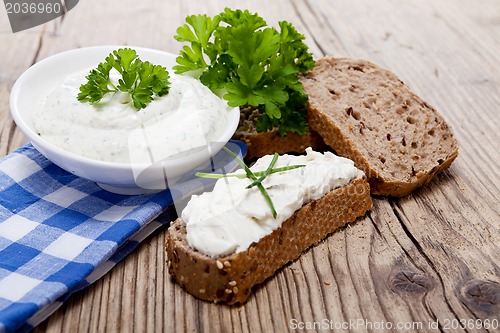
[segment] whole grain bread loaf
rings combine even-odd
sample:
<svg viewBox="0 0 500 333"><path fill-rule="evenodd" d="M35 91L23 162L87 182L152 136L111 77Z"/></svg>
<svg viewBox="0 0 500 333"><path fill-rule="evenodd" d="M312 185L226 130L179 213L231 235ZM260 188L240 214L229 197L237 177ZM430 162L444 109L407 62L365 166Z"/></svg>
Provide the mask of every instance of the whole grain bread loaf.
<svg viewBox="0 0 500 333"><path fill-rule="evenodd" d="M168 271L176 282L192 295L204 300L232 304L242 304L247 300L254 286L266 280L285 264L298 258L305 250L319 242L332 232L366 213L372 206L369 185L364 178L358 178L353 180L346 186L333 190L321 198L305 205L284 222L281 227L252 245L245 251L214 259L190 247L186 240L186 230L181 219L177 219L170 227L167 234L166 245Z"/></svg>
<svg viewBox="0 0 500 333"><path fill-rule="evenodd" d="M392 72L365 60L326 57L318 60L314 69L304 74L301 81L308 96L308 122L310 128L320 134L326 144L332 147L338 155L352 159L357 167L363 170L367 176L373 194L396 196L404 196L431 180L434 175L449 167L458 154L458 145L450 127L439 113L431 106L414 93Z"/></svg>
<svg viewBox="0 0 500 333"><path fill-rule="evenodd" d="M276 151L278 154L293 153L303 153L308 146L317 151L323 151L325 144L319 134L309 129L305 135L301 135L293 132L289 132L284 136L280 136L277 129L265 132L258 133L256 129L256 122L259 115L258 109L250 107L241 108L239 125L232 139L243 141L247 146L246 160L254 160L265 155L274 154Z"/></svg>

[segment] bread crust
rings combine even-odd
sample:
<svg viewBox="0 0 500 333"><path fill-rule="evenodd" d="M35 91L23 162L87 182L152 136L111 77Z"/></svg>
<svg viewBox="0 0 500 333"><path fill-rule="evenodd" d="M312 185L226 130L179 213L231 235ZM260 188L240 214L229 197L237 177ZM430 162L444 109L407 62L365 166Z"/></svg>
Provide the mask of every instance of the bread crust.
<svg viewBox="0 0 500 333"><path fill-rule="evenodd" d="M266 132L257 132L256 125L260 114L258 108L252 107L245 107L240 109L240 121L237 129L232 138L237 140L243 141L247 146L247 153L245 157L246 161L253 161L263 156L277 153L281 155L288 153L302 153L309 147L316 151L322 151L326 146L319 134L308 129L307 133L303 135L293 132L289 132L285 135L281 136L278 129L274 129Z"/></svg>
<svg viewBox="0 0 500 333"><path fill-rule="evenodd" d="M338 155L354 160L356 166L364 171L371 186L372 194L400 197L408 194L417 188L427 183L439 172L449 167L458 154L458 145L450 127L436 110L414 93L393 73L365 60L346 58L325 57L318 60L314 69L306 73L301 79L305 91L308 95L308 122L311 130L318 132L326 144L333 148Z"/></svg>
<svg viewBox="0 0 500 333"><path fill-rule="evenodd" d="M352 181L346 186L333 190L321 198L305 205L284 222L281 227L250 246L246 251L214 259L190 247L186 240L186 230L180 217L168 229L166 245L168 271L176 282L188 292L198 298L209 301L231 304L242 304L247 300L254 286L263 282L287 263L296 259L311 246L315 245L337 229L365 214L372 206L370 194L370 188L365 178L359 178Z"/></svg>
<svg viewBox="0 0 500 333"><path fill-rule="evenodd" d="M290 132L285 136L280 136L278 130L272 130L260 133L255 132L251 133L240 133L237 131L233 137L234 139L243 141L247 146L247 153L245 157L246 160L254 160L263 156L273 154L276 152L281 155L288 153L302 153L309 147L316 151L321 151L324 149L325 145L321 137L318 133L309 130L304 136L294 132Z"/></svg>

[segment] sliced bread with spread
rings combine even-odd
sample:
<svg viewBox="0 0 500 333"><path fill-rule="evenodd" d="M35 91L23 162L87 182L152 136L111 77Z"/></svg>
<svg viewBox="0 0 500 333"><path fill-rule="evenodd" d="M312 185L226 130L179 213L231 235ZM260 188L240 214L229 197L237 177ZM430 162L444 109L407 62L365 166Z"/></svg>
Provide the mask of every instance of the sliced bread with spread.
<svg viewBox="0 0 500 333"><path fill-rule="evenodd" d="M327 152L323 154L309 148L306 155L294 156L289 155L279 156L276 168L299 165L296 169L269 174L262 182L268 193L276 213L275 217L263 194L255 187L247 188L252 181L246 178L225 177L218 180L213 191L194 196L183 211L181 216L168 229L166 245L168 260L168 269L174 280L188 292L201 299L230 304L245 303L255 285L263 282L287 263L296 259L311 246L316 244L332 232L363 215L372 207L369 185L362 171L356 168L352 161ZM251 169L255 172L264 171L271 157L266 155L255 163Z"/></svg>
<svg viewBox="0 0 500 333"><path fill-rule="evenodd" d="M394 73L365 60L327 57L317 60L315 68L301 75L300 80L308 97L308 135L291 134L280 136L277 130L261 133L255 130L256 110L242 110L242 119L234 137L248 144L248 160L259 158L251 169L262 174L271 157L267 154L292 152L305 154L281 156L279 165L290 165L291 161L305 162L303 167L267 175L261 183L269 192L269 202L255 187L247 188L252 181L243 177L225 177L217 181L214 191L194 196L182 214L168 229L166 244L168 271L179 285L198 298L218 303L239 304L246 302L254 287L263 282L289 262L295 260L305 251L322 240L329 234L364 215L372 208L371 194L402 197L431 180L436 174L449 167L458 154L458 144L449 125L435 109L410 90ZM276 200L277 216L272 217L267 204ZM326 160L320 167L307 166L316 158ZM309 184L300 193L296 192L300 184ZM343 158L329 152L329 146Z"/></svg>

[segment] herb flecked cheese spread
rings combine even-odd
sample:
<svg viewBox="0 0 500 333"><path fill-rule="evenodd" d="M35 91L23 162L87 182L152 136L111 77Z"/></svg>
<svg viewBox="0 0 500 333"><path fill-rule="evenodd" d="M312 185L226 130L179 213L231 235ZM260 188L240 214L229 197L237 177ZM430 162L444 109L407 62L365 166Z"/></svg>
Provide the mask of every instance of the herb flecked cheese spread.
<svg viewBox="0 0 500 333"><path fill-rule="evenodd" d="M257 187L246 188L253 181L248 178L225 177L218 180L212 192L208 192L193 196L182 213L182 219L186 225L187 239L190 246L211 257L218 257L244 251L254 242L258 242L262 238L280 227L282 223L308 202L319 199L332 190L347 185L351 180L364 176L363 172L356 168L351 160L337 156L330 152L320 153L307 148L306 155L284 155L279 157L275 165L277 168L295 165L304 165L304 167L268 175L262 182L274 205L277 215L274 219L271 210ZM273 155L266 155L258 160L250 169L254 172L264 171L270 163ZM238 173L245 173L242 169Z"/></svg>
<svg viewBox="0 0 500 333"><path fill-rule="evenodd" d="M86 71L69 76L60 86L56 87L40 100L33 118L34 127L41 137L59 147L82 156L102 161L122 163L149 163L207 145L219 138L227 126L229 107L226 102L213 93L198 80L186 75L177 75L171 72L171 86L168 94L157 98L144 109L136 110L128 94L119 92L105 96L99 104L83 103L77 100L80 85L85 82ZM110 79L118 81L118 73L113 74Z"/></svg>

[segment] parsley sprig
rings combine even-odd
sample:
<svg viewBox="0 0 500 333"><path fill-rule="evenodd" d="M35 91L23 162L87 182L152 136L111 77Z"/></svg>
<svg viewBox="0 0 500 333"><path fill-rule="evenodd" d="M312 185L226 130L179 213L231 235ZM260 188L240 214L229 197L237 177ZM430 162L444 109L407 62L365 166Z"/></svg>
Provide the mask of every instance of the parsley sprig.
<svg viewBox="0 0 500 333"><path fill-rule="evenodd" d="M227 9L212 18L205 15L191 15L186 18L186 24L178 28L175 37L177 41L190 43L182 48L175 67L177 74L192 71L200 73L200 80L214 92L223 91L224 97L232 107L254 106L261 112L257 122L257 131L262 132L277 128L282 136L289 131L305 134L307 127L305 106L307 101L307 97L296 74L313 68L315 63L304 41L304 36L296 31L292 24L286 21L279 22L280 30L268 26L263 18L247 11Z"/></svg>
<svg viewBox="0 0 500 333"><path fill-rule="evenodd" d="M271 210L274 218L278 216L271 198L262 183L265 178L271 174L291 170L303 167L306 165L295 165L277 168L274 168L279 156L278 153L275 153L267 169L262 172L253 172L239 157L226 147L222 147L237 163L240 167L244 169L245 174L238 174L234 173L230 174L218 174L197 172L195 175L199 177L217 179L228 177L236 177L241 179L248 178L253 182L246 187L248 189L257 186Z"/></svg>
<svg viewBox="0 0 500 333"><path fill-rule="evenodd" d="M80 86L80 92L76 98L80 101L87 101L94 104L99 103L106 94L121 91L129 94L134 106L138 110L144 108L157 96L162 96L167 94L170 87L169 74L165 67L158 65L154 65L147 61L143 61L139 59L136 51L130 48L119 48L121 49L115 50L106 57L104 62L99 63L97 68L91 70L86 77L88 81ZM121 76L117 84L113 83L110 77L110 70L115 69Z"/></svg>

